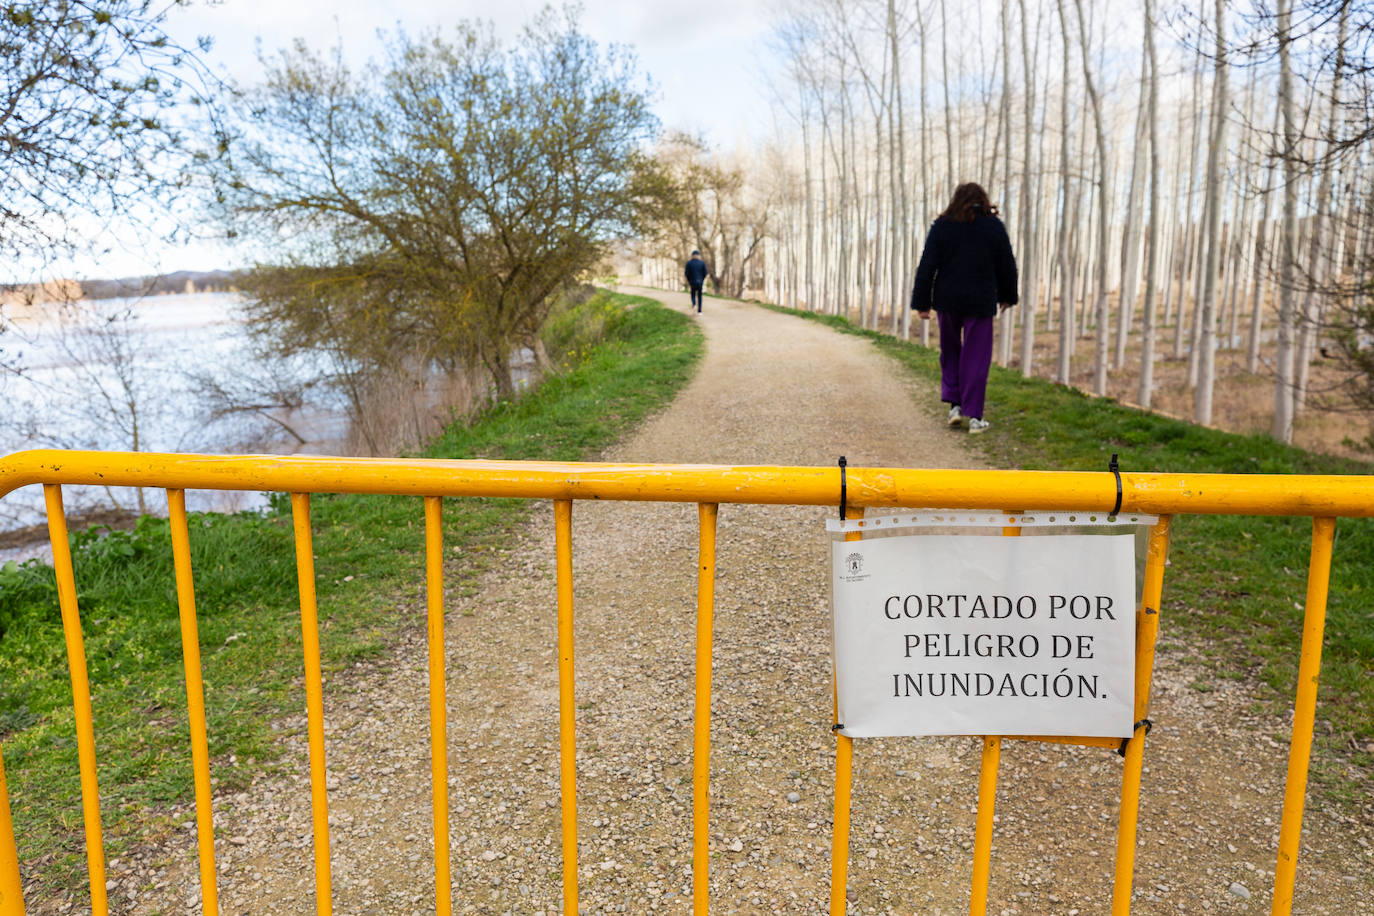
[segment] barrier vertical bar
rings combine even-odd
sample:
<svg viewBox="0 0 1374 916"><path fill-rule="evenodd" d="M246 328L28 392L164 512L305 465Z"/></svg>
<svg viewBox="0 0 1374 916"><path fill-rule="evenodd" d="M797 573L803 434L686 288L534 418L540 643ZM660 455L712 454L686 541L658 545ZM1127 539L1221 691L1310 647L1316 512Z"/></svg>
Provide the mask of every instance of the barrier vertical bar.
<svg viewBox="0 0 1374 916"><path fill-rule="evenodd" d="M196 807L198 851L203 913L207 916L218 916L218 906L208 742L194 584L191 563L185 494L182 489L168 489L167 495L188 707L194 792Z"/></svg>
<svg viewBox="0 0 1374 916"><path fill-rule="evenodd" d="M322 689L322 681L310 511L310 496L306 493L291 493L291 499L300 595L307 712L316 889L316 909L318 916L330 916L332 906Z"/></svg>
<svg viewBox="0 0 1374 916"><path fill-rule="evenodd" d="M571 534L572 500L558 498L554 501L556 546L557 626L559 686L560 784L563 857L563 882L564 914L578 914L578 870L575 731L572 555Z"/></svg>
<svg viewBox="0 0 1374 916"><path fill-rule="evenodd" d="M996 788L1000 763L1000 736L984 736L981 761L976 820L970 907L971 916L979 916L986 912L990 873L991 849L995 815ZM1019 537L1023 531L1019 525L1010 525L1002 527L1002 536Z"/></svg>
<svg viewBox="0 0 1374 916"><path fill-rule="evenodd" d="M444 615L442 498L425 496L427 617L427 629L429 690L435 867L436 916L450 916L452 908L451 873L449 827Z"/></svg>
<svg viewBox="0 0 1374 916"><path fill-rule="evenodd" d="M1136 643L1134 722L1142 722L1148 717L1153 664L1159 621L1163 580L1170 534L1171 518L1163 515L1150 530L1140 609L1137 616ZM1138 814L1146 734L1141 724L1126 744L1122 781L1112 908L1112 916L1128 916L1130 911L1138 821Z"/></svg>
<svg viewBox="0 0 1374 916"><path fill-rule="evenodd" d="M835 784L831 866L832 880L830 906L830 916L843 916L847 907L847 884L852 786L853 739L837 732ZM851 519L863 518L864 509L845 507L845 517ZM856 541L862 539L862 532L855 531L844 534L845 541ZM834 695L834 721L838 723L837 684L833 684Z"/></svg>
<svg viewBox="0 0 1374 916"><path fill-rule="evenodd" d="M1287 777L1281 825L1272 910L1273 916L1289 916L1292 906L1303 811L1312 743L1331 560L1335 531L1335 518L1314 518L1304 619Z"/></svg>
<svg viewBox="0 0 1374 916"><path fill-rule="evenodd" d="M66 521L60 485L44 484L44 492L62 622L72 685L86 846L93 916L108 916L108 903L93 728L93 719L85 653Z"/></svg>
<svg viewBox="0 0 1374 916"><path fill-rule="evenodd" d="M703 503L699 505L699 545L695 704L694 713L693 802L693 913L702 916L708 914L709 896L709 779L714 580L716 567L716 541L718 504Z"/></svg>
<svg viewBox="0 0 1374 916"><path fill-rule="evenodd" d="M990 870L991 848L995 811L995 803L1001 743L1001 737L986 735L983 739L975 833L972 887L970 905L970 916L980 916L986 912Z"/></svg>
<svg viewBox="0 0 1374 916"><path fill-rule="evenodd" d="M24 906L18 857L2 753L0 753L0 916L24 916Z"/></svg>

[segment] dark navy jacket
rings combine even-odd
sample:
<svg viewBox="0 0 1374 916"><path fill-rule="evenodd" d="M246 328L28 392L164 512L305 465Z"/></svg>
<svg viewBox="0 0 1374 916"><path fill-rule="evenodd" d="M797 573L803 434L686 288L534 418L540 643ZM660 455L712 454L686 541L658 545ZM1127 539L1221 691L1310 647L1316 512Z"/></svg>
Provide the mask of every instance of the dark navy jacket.
<svg viewBox="0 0 1374 916"><path fill-rule="evenodd" d="M962 223L947 219L936 219L926 239L916 275L910 307L918 312L930 309L971 317L991 317L996 315L999 303L1018 303L1017 268L1006 229L999 218L980 214L972 222Z"/></svg>
<svg viewBox="0 0 1374 916"><path fill-rule="evenodd" d="M703 285L708 273L706 264L702 259L694 257L687 261L685 267L685 275L689 285L698 287Z"/></svg>

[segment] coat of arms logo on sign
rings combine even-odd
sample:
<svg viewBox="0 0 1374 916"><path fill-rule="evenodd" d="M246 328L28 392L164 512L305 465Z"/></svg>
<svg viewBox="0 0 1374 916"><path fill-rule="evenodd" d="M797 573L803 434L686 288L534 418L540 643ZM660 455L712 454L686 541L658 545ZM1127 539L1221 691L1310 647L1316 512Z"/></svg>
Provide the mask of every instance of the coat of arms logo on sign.
<svg viewBox="0 0 1374 916"><path fill-rule="evenodd" d="M839 724L849 737L917 735L1050 735L1129 737L1133 730L1135 630L1135 572L1133 535L1062 535L1018 538L941 535L912 535L833 543L834 644Z"/></svg>

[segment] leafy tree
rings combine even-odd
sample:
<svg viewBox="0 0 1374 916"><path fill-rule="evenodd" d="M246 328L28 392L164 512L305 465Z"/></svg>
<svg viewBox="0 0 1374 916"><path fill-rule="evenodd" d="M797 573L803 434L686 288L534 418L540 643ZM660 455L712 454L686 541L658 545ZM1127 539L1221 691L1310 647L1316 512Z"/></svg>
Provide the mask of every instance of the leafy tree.
<svg viewBox="0 0 1374 916"><path fill-rule="evenodd" d="M259 265L246 280L254 314L280 353L313 346L333 352L355 372L405 356L426 358L441 366L483 365L503 397L514 392L511 357L522 345L537 347L537 334L558 294L599 261L609 241L639 232L664 196L664 181L646 147L658 128L633 58L618 48L601 49L578 30L574 12L544 9L511 47L502 46L489 25L464 21L451 34L391 35L385 59L352 74L337 55L324 57L300 42L271 61L265 85L242 96L241 118L226 155L217 161L217 199L234 232L259 245Z"/></svg>
<svg viewBox="0 0 1374 916"><path fill-rule="evenodd" d="M117 219L143 215L151 200L166 200L185 184L187 144L175 118L183 103L209 111L204 89L210 81L194 53L170 39L164 28L171 12L187 0L0 0L0 262L41 264L74 249L91 233Z"/></svg>
<svg viewBox="0 0 1374 916"><path fill-rule="evenodd" d="M672 198L655 225L655 242L678 250L683 254L696 248L703 253L712 287L721 294L739 297L748 285L755 258L770 230L769 222L774 202L768 195L748 186L742 169L729 167L710 154L702 142L678 133L668 139L661 154L671 180Z"/></svg>

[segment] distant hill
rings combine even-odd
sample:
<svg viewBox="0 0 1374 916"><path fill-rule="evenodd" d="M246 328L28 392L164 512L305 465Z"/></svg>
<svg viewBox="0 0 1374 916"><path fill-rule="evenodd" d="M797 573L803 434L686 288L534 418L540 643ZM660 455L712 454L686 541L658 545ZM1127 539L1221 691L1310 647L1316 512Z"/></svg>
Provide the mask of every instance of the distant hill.
<svg viewBox="0 0 1374 916"><path fill-rule="evenodd" d="M40 302L85 299L131 298L154 295L231 291L236 288L236 273L223 270L196 271L185 270L159 275L74 281L65 279L45 283L0 286L0 304L28 305Z"/></svg>
<svg viewBox="0 0 1374 916"><path fill-rule="evenodd" d="M163 275L97 280L85 280L80 282L82 298L93 299L199 292L214 292L229 291L235 288L236 274L223 270L206 271L179 271Z"/></svg>

